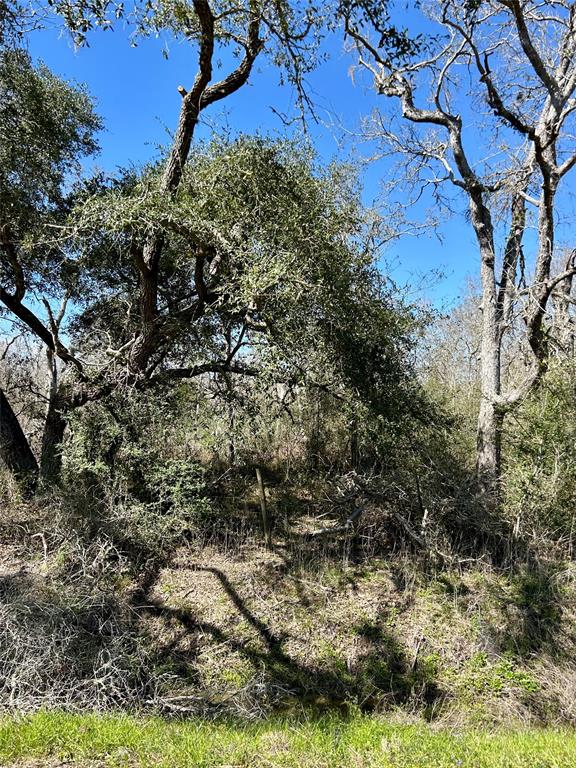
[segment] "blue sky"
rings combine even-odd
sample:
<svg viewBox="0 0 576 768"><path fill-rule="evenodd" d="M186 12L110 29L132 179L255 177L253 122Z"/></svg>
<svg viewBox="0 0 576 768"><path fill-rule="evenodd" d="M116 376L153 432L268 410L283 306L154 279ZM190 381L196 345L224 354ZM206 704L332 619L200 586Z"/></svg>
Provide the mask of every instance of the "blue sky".
<svg viewBox="0 0 576 768"><path fill-rule="evenodd" d="M169 46L167 59L162 54L164 46L161 40L154 38L139 40L137 47L131 47L128 33L121 25L113 31L97 31L89 36L89 46L75 50L69 38L55 27L33 33L29 42L30 53L62 77L86 84L105 123L105 129L100 138L101 153L90 163L108 171L134 163L140 164L158 155L160 147L168 144L177 121L181 98L177 91L177 85L190 86L195 74L196 52L189 44L175 42ZM376 107L389 107L367 85L350 76L351 57L343 52L341 39L332 39L327 47L328 60L309 76L309 91L316 105L320 123L309 122L309 134L320 156L327 162L335 158L370 156L374 148L360 143L357 134L360 121ZM439 308L454 303L465 288L468 277L476 272L475 247L472 232L460 219L445 221L441 229L442 243L436 236L406 237L389 246L385 258L392 276L400 284L411 283L418 297L430 300ZM198 136L208 137L214 130L280 135L286 132L286 127L276 113L294 113L295 97L289 86L280 86L278 71L262 58L247 86L213 110L203 113L204 122ZM377 160L363 166L364 199L369 205L378 198L381 181L390 179L391 166L388 160ZM414 212L414 218L423 216L424 210Z"/></svg>

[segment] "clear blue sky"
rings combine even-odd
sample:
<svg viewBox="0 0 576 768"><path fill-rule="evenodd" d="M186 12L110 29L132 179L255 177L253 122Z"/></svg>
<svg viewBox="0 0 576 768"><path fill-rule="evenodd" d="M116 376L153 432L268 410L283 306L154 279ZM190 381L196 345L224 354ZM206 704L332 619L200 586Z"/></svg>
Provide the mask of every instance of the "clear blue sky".
<svg viewBox="0 0 576 768"><path fill-rule="evenodd" d="M189 88L194 77L196 62L195 50L187 43L175 43L170 46L167 60L162 54L163 42L154 38L140 40L137 47L131 47L128 34L120 24L115 31L97 31L89 36L89 46L75 51L70 39L55 27L32 33L29 44L31 54L65 79L85 83L95 100L106 127L100 138L101 152L92 163L105 170L145 162L158 154L158 147L167 144L177 121L181 98L177 91L179 83ZM342 51L342 39L333 39L328 46L329 59L309 77L309 88L321 120L319 124L309 123L310 136L321 157L327 161L337 157L344 159L352 154L368 156L374 148L362 144L355 136L362 118L374 108L388 106L366 84L354 83L349 72L353 59ZM446 221L442 227L443 243L436 236L406 237L389 246L386 257L393 278L399 282L413 284L421 296L440 306L453 303L464 288L467 277L476 273L475 247L471 230L459 220ZM227 126L231 132L282 134L287 130L275 112L290 113L294 108L294 96L289 87L280 85L278 72L262 58L251 77L249 85L211 111L203 112L204 124L198 135L209 136L211 131ZM390 161L378 160L365 166L363 177L365 202L371 203L378 197L381 180L390 176ZM434 275L435 271L445 273L440 281ZM422 209L414 215L424 216Z"/></svg>

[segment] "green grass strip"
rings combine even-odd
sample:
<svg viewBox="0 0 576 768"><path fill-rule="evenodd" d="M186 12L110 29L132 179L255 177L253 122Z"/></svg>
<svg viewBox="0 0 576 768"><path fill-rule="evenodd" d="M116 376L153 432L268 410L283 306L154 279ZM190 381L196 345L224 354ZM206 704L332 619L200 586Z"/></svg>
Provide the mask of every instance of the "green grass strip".
<svg viewBox="0 0 576 768"><path fill-rule="evenodd" d="M576 765L576 731L551 729L503 731L467 731L461 733L416 726L393 726L378 718L360 716L347 720L331 717L299 721L274 719L256 723L208 722L197 719L175 722L162 719L42 712L30 716L0 719L0 765L5 766L31 760L62 759L81 766L94 761L105 766L133 768L188 768L284 766L290 768L572 768Z"/></svg>

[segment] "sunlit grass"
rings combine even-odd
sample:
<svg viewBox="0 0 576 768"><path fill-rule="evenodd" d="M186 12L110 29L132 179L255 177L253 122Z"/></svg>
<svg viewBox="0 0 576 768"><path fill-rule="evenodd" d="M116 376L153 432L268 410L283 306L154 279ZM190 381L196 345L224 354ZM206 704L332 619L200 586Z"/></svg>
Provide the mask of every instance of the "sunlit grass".
<svg viewBox="0 0 576 768"><path fill-rule="evenodd" d="M394 726L376 718L360 716L347 720L331 717L298 721L274 719L256 723L210 722L195 719L179 722L169 722L155 718L138 718L122 716L74 715L60 713L40 713L16 719L4 718L0 721L0 764L5 765L31 759L58 758L79 764L96 759L106 766L147 767L163 768L229 766L284 766L291 768L393 768L572 768L576 763L576 733L568 730L472 731L461 733L416 726Z"/></svg>

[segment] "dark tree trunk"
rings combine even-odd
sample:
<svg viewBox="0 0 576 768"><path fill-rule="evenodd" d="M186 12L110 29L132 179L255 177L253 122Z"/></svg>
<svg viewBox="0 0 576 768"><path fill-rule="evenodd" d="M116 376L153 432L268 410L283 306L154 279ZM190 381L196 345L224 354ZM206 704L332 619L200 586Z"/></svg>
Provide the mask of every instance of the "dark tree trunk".
<svg viewBox="0 0 576 768"><path fill-rule="evenodd" d="M62 447L66 426L65 416L67 408L67 401L59 382L58 361L52 353L48 352L47 360L51 378L49 393L49 399L43 431L40 461L40 477L45 485L57 485L60 480L62 461Z"/></svg>
<svg viewBox="0 0 576 768"><path fill-rule="evenodd" d="M60 395L57 393L51 396L46 416L42 440L40 463L40 476L43 482L49 485L57 485L60 479L62 464L62 447L66 426L64 402Z"/></svg>
<svg viewBox="0 0 576 768"><path fill-rule="evenodd" d="M0 388L0 456L7 467L15 476L25 496L30 497L34 492L38 477L38 464L27 439L21 427L17 417L3 391Z"/></svg>

